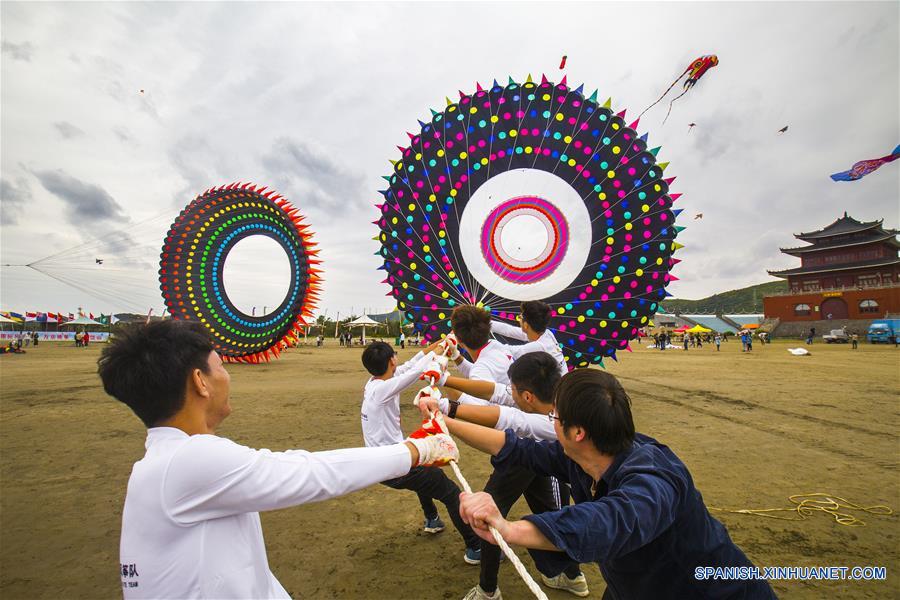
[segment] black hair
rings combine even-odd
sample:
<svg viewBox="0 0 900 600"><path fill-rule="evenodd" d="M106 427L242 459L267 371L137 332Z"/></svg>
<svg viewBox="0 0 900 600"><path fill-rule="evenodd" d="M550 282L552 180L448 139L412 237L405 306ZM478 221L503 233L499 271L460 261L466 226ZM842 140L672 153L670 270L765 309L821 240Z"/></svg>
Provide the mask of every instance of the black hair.
<svg viewBox="0 0 900 600"><path fill-rule="evenodd" d="M487 344L490 336L491 326L489 313L482 309L472 305L463 305L455 308L451 315L451 323L452 329L458 340L471 350L478 350Z"/></svg>
<svg viewBox="0 0 900 600"><path fill-rule="evenodd" d="M553 398L553 392L561 377L557 361L548 353L540 351L523 354L511 364L508 370L508 375L511 383L516 387L520 394L525 391L529 391L536 396L539 402L546 404L552 404Z"/></svg>
<svg viewBox="0 0 900 600"><path fill-rule="evenodd" d="M543 301L536 300L534 301L526 301L521 303L521 318L537 333L542 334L548 327L551 315L551 307Z"/></svg>
<svg viewBox="0 0 900 600"><path fill-rule="evenodd" d="M383 375L387 372L389 363L391 359L396 353L390 345L384 342L376 341L367 345L362 354L362 361L363 365L370 374L377 377Z"/></svg>
<svg viewBox="0 0 900 600"><path fill-rule="evenodd" d="M628 449L634 440L635 430L630 406L631 402L629 397L615 377L607 372L595 369L579 369L569 373L561 378L555 390L555 402L557 415L564 429L574 426L582 427L597 449L602 453L608 455L616 455Z"/></svg>
<svg viewBox="0 0 900 600"><path fill-rule="evenodd" d="M194 368L209 373L209 356L213 349L207 330L198 322L166 319L146 324L124 326L112 337L98 359L98 372L106 393L129 406L147 427L152 427L172 417L182 408L186 394L187 379Z"/></svg>

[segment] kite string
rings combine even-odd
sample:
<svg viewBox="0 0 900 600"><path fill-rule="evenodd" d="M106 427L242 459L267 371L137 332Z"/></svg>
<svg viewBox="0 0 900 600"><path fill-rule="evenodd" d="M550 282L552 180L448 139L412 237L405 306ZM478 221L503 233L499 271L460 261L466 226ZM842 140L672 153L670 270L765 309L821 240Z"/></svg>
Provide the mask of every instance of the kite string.
<svg viewBox="0 0 900 600"><path fill-rule="evenodd" d="M856 510L875 515L892 515L893 511L889 506L881 505L863 506L849 501L841 497L823 493L816 492L807 494L796 494L788 497L789 501L796 506L792 508L736 509L730 509L708 506L709 510L737 514L745 514L790 521L799 521L808 519L815 512L821 512L831 515L838 524L849 526L863 526L867 524L855 515L844 512L839 512L840 509ZM796 518L772 514L771 513L783 512L798 513Z"/></svg>
<svg viewBox="0 0 900 600"><path fill-rule="evenodd" d="M509 560L525 584L538 600L548 600L547 596L530 575L520 560L496 528L489 525L489 529L498 545ZM457 479L466 493L473 493L472 489L458 466L457 461L451 460L450 465ZM437 419L443 432L449 435L448 430L440 412L436 412L431 417ZM449 349L449 343L444 349L440 356L446 356ZM434 386L435 378L429 378L430 386Z"/></svg>

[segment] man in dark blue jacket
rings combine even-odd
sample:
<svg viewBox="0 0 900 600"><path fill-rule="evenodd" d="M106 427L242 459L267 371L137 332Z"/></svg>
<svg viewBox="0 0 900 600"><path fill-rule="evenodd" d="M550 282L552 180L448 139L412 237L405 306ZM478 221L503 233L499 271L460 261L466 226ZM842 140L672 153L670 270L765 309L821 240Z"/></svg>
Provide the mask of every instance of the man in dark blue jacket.
<svg viewBox="0 0 900 600"><path fill-rule="evenodd" d="M730 539L724 526L709 514L687 468L670 449L651 438L635 432L628 396L614 376L602 371L584 369L571 372L561 379L555 394L555 409L549 416L557 430L558 442L539 442L468 423L454 422L453 433L469 444L494 456L492 461L497 470L518 464L544 476L554 476L570 485L575 505L509 522L503 518L488 493L462 494L460 511L464 519L482 538L493 541L488 525L495 527L508 543L536 550L561 550L578 562L597 562L607 584L604 600L717 599L771 599L775 596L765 579L739 579L755 573L752 563ZM722 567L724 576L703 578L701 567Z"/></svg>

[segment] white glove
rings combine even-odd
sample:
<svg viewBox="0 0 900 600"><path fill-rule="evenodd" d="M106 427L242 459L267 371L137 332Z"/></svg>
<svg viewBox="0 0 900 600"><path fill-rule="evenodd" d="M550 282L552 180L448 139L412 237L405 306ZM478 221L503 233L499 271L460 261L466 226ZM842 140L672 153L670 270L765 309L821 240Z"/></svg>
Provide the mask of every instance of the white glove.
<svg viewBox="0 0 900 600"><path fill-rule="evenodd" d="M459 460L459 451L453 439L445 433L446 427L443 423L442 417L438 416L435 418L427 419L422 423L422 427L411 434L406 441L412 443L416 448L419 454L419 459L416 466L444 466L450 462Z"/></svg>
<svg viewBox="0 0 900 600"><path fill-rule="evenodd" d="M445 337L441 344L441 347L445 355L451 360L456 361L461 356L458 347L458 341L455 335L452 333Z"/></svg>
<svg viewBox="0 0 900 600"><path fill-rule="evenodd" d="M449 360L446 356L436 356L428 363L419 379L426 380L432 379L439 380L446 373Z"/></svg>
<svg viewBox="0 0 900 600"><path fill-rule="evenodd" d="M427 402L429 399L439 404L441 397L440 391L436 387L430 386L425 386L418 392L413 401L413 404L418 407L421 402Z"/></svg>

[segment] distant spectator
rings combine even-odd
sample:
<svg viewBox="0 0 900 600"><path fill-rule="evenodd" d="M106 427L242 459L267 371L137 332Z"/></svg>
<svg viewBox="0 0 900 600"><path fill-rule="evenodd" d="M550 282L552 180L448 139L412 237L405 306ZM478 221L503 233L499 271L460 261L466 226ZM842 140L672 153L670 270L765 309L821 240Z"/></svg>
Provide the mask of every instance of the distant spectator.
<svg viewBox="0 0 900 600"><path fill-rule="evenodd" d="M720 352L720 347L722 339L721 335L717 333L714 338L714 342L716 346L716 350Z"/></svg>
<svg viewBox="0 0 900 600"><path fill-rule="evenodd" d="M851 346L854 350L858 348L858 336L855 332L851 334Z"/></svg>

